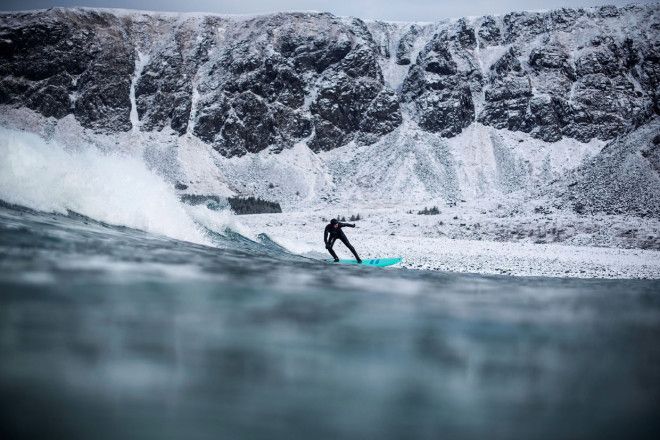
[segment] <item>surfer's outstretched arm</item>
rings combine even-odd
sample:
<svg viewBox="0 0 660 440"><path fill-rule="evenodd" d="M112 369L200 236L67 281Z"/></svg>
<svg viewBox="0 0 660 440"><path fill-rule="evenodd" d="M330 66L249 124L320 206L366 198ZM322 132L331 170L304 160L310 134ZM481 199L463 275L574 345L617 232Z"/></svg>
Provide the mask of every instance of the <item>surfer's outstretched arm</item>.
<svg viewBox="0 0 660 440"><path fill-rule="evenodd" d="M339 225L342 227L349 227L354 228L355 226L355 224L345 223L340 222Z"/></svg>

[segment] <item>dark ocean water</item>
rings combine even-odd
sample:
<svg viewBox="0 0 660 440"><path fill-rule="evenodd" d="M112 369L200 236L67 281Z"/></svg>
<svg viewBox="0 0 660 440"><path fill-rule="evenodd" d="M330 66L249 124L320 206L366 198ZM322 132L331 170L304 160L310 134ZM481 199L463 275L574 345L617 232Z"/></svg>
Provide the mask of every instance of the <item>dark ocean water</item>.
<svg viewBox="0 0 660 440"><path fill-rule="evenodd" d="M5 206L0 207L0 434L1 438L138 439L403 439L658 438L660 398L660 281L617 281L503 277L336 266L291 255L264 238L261 244L235 234L213 235L218 248L191 244L130 229L105 225L82 217L38 213Z"/></svg>

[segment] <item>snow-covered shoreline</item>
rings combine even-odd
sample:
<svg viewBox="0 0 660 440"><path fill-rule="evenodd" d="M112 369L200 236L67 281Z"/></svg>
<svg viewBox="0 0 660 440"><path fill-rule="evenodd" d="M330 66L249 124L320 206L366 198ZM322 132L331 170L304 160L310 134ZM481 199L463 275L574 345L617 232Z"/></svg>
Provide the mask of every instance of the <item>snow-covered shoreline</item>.
<svg viewBox="0 0 660 440"><path fill-rule="evenodd" d="M362 156L349 150L317 156L305 154L305 148L298 147L276 154L230 159L216 158L208 145L182 138L177 141L166 133L151 134L127 132L122 135L103 136L83 130L71 116L47 123L39 116L26 109L10 110L4 107L0 117L0 126L16 127L26 131L10 130L18 140L35 133L44 139L43 151L54 150L50 142L61 143L70 152L85 152L88 145L96 145L99 151L146 161L147 168L168 182L183 180L191 185L193 194L233 195L232 188L243 189L239 192L282 202L285 213L232 216L231 228L256 239L256 234L265 233L276 242L292 252L314 258L328 258L322 244L322 230L328 218L361 214L357 229L348 231L350 238L363 257L403 256L405 268L472 273L591 278L660 278L660 219L653 216L590 214L578 214L542 192L532 199L523 191L500 194L492 190L485 196L468 191L479 186L465 183L459 195L473 195L466 200L447 201L441 194L441 184L434 199L406 179L384 201L367 203L366 195L378 193L379 186L369 187L370 180L363 177L380 169L366 159L363 173L349 179L349 170L341 165ZM180 161L173 168L168 161L146 160L174 150ZM440 211L439 215L418 215L417 211L437 205ZM299 183L301 193L309 185L297 203L284 195L295 191ZM335 174L325 172L323 160L337 168ZM397 180L387 174L374 180L381 182ZM50 202L54 189L48 184L49 190L43 197ZM393 176L407 176L406 170L393 170ZM97 218L77 205L73 210ZM338 244L338 254L348 256L347 250ZM344 178L337 185L333 184L332 175ZM124 220L116 220L110 223L136 225ZM554 149L553 154L560 159L565 156ZM321 201L326 194L333 196L328 202ZM118 187L119 194L131 192ZM18 143L14 149L26 152ZM81 173L88 171L82 163ZM44 162L55 167L53 160ZM268 183L275 181L272 190ZM527 154L533 153L528 145Z"/></svg>
<svg viewBox="0 0 660 440"><path fill-rule="evenodd" d="M405 260L398 266L411 269L487 274L502 274L515 276L620 279L660 279L660 250L628 249L548 243L455 239L427 234L422 230L415 232L406 221L395 225L385 214L380 222L375 216L363 221L358 221L356 229L347 229L347 235L363 258L401 256ZM274 241L294 253L315 258L328 258L322 244L323 222L318 213L311 212L305 213L294 213L249 215L240 217L240 223L255 233L265 233ZM336 250L340 256L350 256L348 250L339 243Z"/></svg>

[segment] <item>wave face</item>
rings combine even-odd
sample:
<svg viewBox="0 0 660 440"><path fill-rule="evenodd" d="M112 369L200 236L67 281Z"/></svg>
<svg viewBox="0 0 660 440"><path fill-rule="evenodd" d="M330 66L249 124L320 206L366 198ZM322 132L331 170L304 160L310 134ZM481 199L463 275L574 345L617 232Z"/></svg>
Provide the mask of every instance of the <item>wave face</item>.
<svg viewBox="0 0 660 440"><path fill-rule="evenodd" d="M607 431L617 438L657 438L657 400L660 390L658 339L660 335L659 281L616 281L501 277L338 266L287 254L263 237L263 245L232 233L214 237L215 248L99 222L73 214L64 216L0 204L0 402L3 433L10 438L286 438L334 439L339 438L490 438L494 439L596 437ZM53 159L58 153L30 157Z"/></svg>

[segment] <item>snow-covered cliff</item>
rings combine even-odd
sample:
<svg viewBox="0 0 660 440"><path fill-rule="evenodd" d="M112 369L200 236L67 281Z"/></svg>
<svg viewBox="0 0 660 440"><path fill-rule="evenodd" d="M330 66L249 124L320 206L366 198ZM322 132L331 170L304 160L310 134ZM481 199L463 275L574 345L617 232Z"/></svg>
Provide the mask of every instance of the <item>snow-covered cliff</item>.
<svg viewBox="0 0 660 440"><path fill-rule="evenodd" d="M47 136L67 137L76 126L86 139L109 148L135 148L190 191L256 195L282 201L285 207L301 207L326 202L388 202L475 199L522 190L530 192L560 179L587 159L615 160L598 154L606 142L649 124L653 132L659 109L660 6L609 7L528 12L426 23L390 23L338 17L325 13L281 13L258 16L227 16L62 8L0 15L0 124L29 128L25 119L45 118ZM651 213L660 214L657 163L646 159L648 173ZM647 157L657 157L657 144L650 143L647 149ZM26 108L37 114L26 118L20 116ZM612 169L625 174L625 166ZM597 204L577 204L602 209Z"/></svg>

